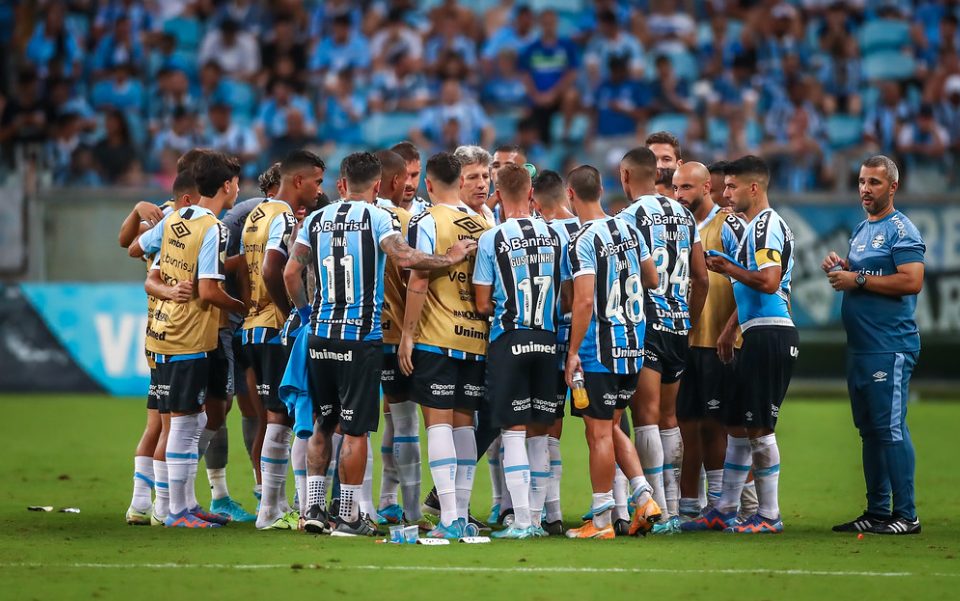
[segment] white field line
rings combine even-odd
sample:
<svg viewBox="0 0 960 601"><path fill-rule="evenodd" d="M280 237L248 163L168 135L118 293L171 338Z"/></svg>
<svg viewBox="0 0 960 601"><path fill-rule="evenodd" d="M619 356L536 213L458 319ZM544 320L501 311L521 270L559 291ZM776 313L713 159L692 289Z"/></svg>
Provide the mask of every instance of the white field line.
<svg viewBox="0 0 960 601"><path fill-rule="evenodd" d="M134 569L155 570L178 569L209 569L250 571L255 570L310 569L338 571L379 571L440 573L493 573L536 574L540 573L557 574L655 574L678 575L714 574L723 575L765 575L815 577L884 577L889 578L912 577L960 577L960 573L933 573L864 571L784 569L736 569L693 569L639 568L543 567L430 566L367 565L275 564L152 563L73 563L12 562L0 564L0 568L79 569Z"/></svg>

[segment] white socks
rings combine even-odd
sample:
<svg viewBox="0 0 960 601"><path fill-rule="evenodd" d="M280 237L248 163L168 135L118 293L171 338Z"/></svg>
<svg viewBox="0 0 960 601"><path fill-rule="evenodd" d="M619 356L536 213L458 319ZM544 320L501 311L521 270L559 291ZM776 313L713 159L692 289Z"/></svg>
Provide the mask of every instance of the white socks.
<svg viewBox="0 0 960 601"><path fill-rule="evenodd" d="M457 463L457 452L454 444L453 429L450 424L438 424L427 428L429 467L437 492L441 507L440 524L450 526L457 517L456 489Z"/></svg>
<svg viewBox="0 0 960 601"><path fill-rule="evenodd" d="M514 518L513 526L519 528L525 528L531 525L530 490L530 466L526 442L526 433L522 431L503 430L501 434L502 449L501 460L506 487L509 491L513 502Z"/></svg>
<svg viewBox="0 0 960 601"><path fill-rule="evenodd" d="M596 528L601 529L611 525L611 516L614 505L614 498L613 491L609 491L604 493L593 493L591 509L593 516L592 520Z"/></svg>
<svg viewBox="0 0 960 601"><path fill-rule="evenodd" d="M357 500L360 513L367 516L374 517L376 512L373 502L373 450L370 441L369 433L367 433L366 456L365 468L362 482Z"/></svg>
<svg viewBox="0 0 960 601"><path fill-rule="evenodd" d="M664 454L658 426L654 424L634 428L635 438L635 445L643 468L643 472L653 490L653 498L664 513L664 519L668 518L665 497L663 472Z"/></svg>
<svg viewBox="0 0 960 601"><path fill-rule="evenodd" d="M218 468L216 469L206 469L207 476L211 491L211 500L217 500L225 498L229 496L229 492L226 479L226 468Z"/></svg>
<svg viewBox="0 0 960 601"><path fill-rule="evenodd" d="M359 519L359 512L357 500L360 493L360 489L362 485L348 485L341 482L340 487L340 496L339 517L346 522L353 523Z"/></svg>
<svg viewBox="0 0 960 601"><path fill-rule="evenodd" d="M401 489L404 513L407 520L414 522L422 518L421 505L421 453L419 433L420 424L417 404L411 401L391 404L391 419L393 427L393 439L392 450L396 463L397 474Z"/></svg>
<svg viewBox="0 0 960 601"><path fill-rule="evenodd" d="M679 511L680 476L683 454L683 444L679 427L660 430L661 445L663 450L663 470L664 494L668 512L670 516L677 516Z"/></svg>
<svg viewBox="0 0 960 601"><path fill-rule="evenodd" d="M307 506L308 508L314 505L318 505L325 510L327 506L326 503L326 478L323 476L317 476L307 475Z"/></svg>
<svg viewBox="0 0 960 601"><path fill-rule="evenodd" d="M739 503L742 490L751 466L751 444L749 439L728 436L722 483L722 493L717 508L721 513L729 513L736 512Z"/></svg>
<svg viewBox="0 0 960 601"><path fill-rule="evenodd" d="M297 493L298 509L301 515L304 515L308 507L307 502L307 486L306 482L307 474L307 455L308 439L294 437L291 452L290 461L293 471L295 484Z"/></svg>
<svg viewBox="0 0 960 601"><path fill-rule="evenodd" d="M384 413L384 427L380 450L382 466L380 492L378 504L378 509L383 509L389 506L398 505L398 491L399 483L396 459L394 455L394 429L391 412Z"/></svg>
<svg viewBox="0 0 960 601"><path fill-rule="evenodd" d="M169 514L178 514L194 507L188 504L188 493L186 489L190 482L191 466L195 475L197 462L197 447L199 435L197 414L171 417L166 452L166 460L168 471L170 498Z"/></svg>
<svg viewBox="0 0 960 601"><path fill-rule="evenodd" d="M261 453L262 495L256 524L258 528L267 528L283 515L283 509L287 502L281 503L289 459L292 429L281 424L268 423Z"/></svg>
<svg viewBox="0 0 960 601"><path fill-rule="evenodd" d="M502 481L501 476L502 468L500 452L501 446L501 440L498 435L489 446L486 452L492 492L492 500L491 507L499 506L502 498Z"/></svg>
<svg viewBox="0 0 960 601"><path fill-rule="evenodd" d="M468 521L468 515L477 458L477 452L475 430L473 426L461 426L453 429L453 435L457 458L457 468L455 480L455 488L457 517Z"/></svg>
<svg viewBox="0 0 960 601"><path fill-rule="evenodd" d="M154 459L153 462L153 470L156 495L153 512L159 518L163 519L169 514L169 494L168 471L166 462Z"/></svg>
<svg viewBox="0 0 960 601"><path fill-rule="evenodd" d="M560 500L560 486L562 478L562 462L560 446L560 440L553 437L548 437L548 450L550 462L550 470L551 476L547 486L547 491L545 500L546 514L547 523L562 520L562 516Z"/></svg>
<svg viewBox="0 0 960 601"><path fill-rule="evenodd" d="M716 507L720 499L722 493L723 477L724 471L721 469L717 470L709 470L706 472L707 490L707 504Z"/></svg>
<svg viewBox="0 0 960 601"><path fill-rule="evenodd" d="M780 456L775 434L771 434L751 440L752 453L754 469L754 480L759 503L758 514L763 517L772 520L781 517L778 502L778 485L780 466Z"/></svg>
<svg viewBox="0 0 960 601"><path fill-rule="evenodd" d="M531 477L530 483L529 504L532 525L540 526L548 485L551 479L550 466L550 457L548 447L548 440L546 435L528 437L526 441Z"/></svg>
<svg viewBox="0 0 960 601"><path fill-rule="evenodd" d="M628 481L625 475L622 471L619 466L616 466L613 488L614 507L613 516L614 521L621 520L629 521L628 502Z"/></svg>
<svg viewBox="0 0 960 601"><path fill-rule="evenodd" d="M133 494L130 507L139 512L146 512L150 510L152 498L151 494L154 487L154 473L153 458L148 456L135 456L135 462L133 482Z"/></svg>

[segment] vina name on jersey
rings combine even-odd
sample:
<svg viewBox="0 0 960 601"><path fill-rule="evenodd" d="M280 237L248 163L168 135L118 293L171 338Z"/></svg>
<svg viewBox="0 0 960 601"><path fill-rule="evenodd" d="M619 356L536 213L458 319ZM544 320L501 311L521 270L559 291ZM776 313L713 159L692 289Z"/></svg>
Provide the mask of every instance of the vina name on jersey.
<svg viewBox="0 0 960 601"><path fill-rule="evenodd" d="M690 258L694 245L700 243L700 236L696 221L691 212L676 201L660 195L643 195L617 216L631 223L640 233L649 249L657 270L659 281L657 288L648 289L645 294L646 315L652 328L685 335L691 326L688 303Z"/></svg>
<svg viewBox="0 0 960 601"><path fill-rule="evenodd" d="M738 262L751 272L779 266L782 270L780 284L776 292L768 295L736 280L732 282L741 330L745 331L750 327L761 325L793 326L789 308L792 272L794 261L794 235L782 218L773 209L769 208L762 211L748 224L736 256Z"/></svg>

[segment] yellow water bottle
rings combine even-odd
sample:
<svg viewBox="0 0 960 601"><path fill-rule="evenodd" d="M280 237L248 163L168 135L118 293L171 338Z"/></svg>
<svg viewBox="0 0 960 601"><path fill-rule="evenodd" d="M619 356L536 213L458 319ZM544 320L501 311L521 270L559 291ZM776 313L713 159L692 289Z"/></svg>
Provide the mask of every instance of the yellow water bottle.
<svg viewBox="0 0 960 601"><path fill-rule="evenodd" d="M572 377L572 394L574 407L579 410L585 410L589 405L589 399L584 386L584 376L582 371L576 371Z"/></svg>

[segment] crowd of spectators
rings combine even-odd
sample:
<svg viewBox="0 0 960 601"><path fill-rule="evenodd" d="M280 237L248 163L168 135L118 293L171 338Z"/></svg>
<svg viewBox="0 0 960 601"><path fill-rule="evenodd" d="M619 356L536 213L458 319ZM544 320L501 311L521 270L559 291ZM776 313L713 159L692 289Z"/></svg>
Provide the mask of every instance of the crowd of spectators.
<svg viewBox="0 0 960 601"><path fill-rule="evenodd" d="M655 130L668 129L682 140L685 157L708 161L754 152L772 161L777 189L795 192L848 187L854 174L849 166L870 151L892 155L902 164L910 190L939 192L960 186L960 1L858 0L468 0L221 0L15 0L0 7L0 42L5 50L0 73L0 143L7 166L27 152L48 168L54 183L64 185L170 185L179 153L197 145L216 148L240 156L247 178L292 148L315 147L332 159L361 146L382 146L408 137L426 153L467 143L517 142L534 162L557 169L574 160L608 161Z"/></svg>

